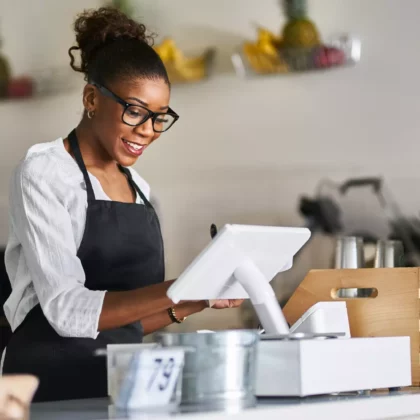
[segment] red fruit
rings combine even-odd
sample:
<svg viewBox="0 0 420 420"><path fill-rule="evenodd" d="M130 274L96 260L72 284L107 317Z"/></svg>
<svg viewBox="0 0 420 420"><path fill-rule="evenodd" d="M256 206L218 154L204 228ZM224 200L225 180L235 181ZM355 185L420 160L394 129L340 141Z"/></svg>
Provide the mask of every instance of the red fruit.
<svg viewBox="0 0 420 420"><path fill-rule="evenodd" d="M337 48L331 47L327 49L327 55L329 63L330 66L334 66L344 64L345 60L345 55L343 51Z"/></svg>
<svg viewBox="0 0 420 420"><path fill-rule="evenodd" d="M327 49L324 47L322 47L318 52L316 55L315 59L315 63L316 67L321 68L328 67L329 63L328 55L327 53Z"/></svg>
<svg viewBox="0 0 420 420"><path fill-rule="evenodd" d="M25 76L16 78L12 78L9 82L7 88L7 97L13 98L26 97L32 96L33 92L33 80Z"/></svg>

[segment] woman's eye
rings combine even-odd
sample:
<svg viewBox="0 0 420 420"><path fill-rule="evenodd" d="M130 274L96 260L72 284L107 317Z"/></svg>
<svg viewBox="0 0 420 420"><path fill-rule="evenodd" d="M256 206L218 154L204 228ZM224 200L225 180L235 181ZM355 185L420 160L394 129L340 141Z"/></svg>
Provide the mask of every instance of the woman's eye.
<svg viewBox="0 0 420 420"><path fill-rule="evenodd" d="M135 110L130 110L129 108L128 113L130 117L138 117L140 116L139 112L138 112Z"/></svg>

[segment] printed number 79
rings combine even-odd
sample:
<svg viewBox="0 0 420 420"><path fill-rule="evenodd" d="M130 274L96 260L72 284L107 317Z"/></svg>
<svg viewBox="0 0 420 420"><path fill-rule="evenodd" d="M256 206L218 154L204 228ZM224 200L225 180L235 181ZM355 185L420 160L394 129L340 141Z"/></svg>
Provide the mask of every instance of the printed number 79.
<svg viewBox="0 0 420 420"><path fill-rule="evenodd" d="M163 375L162 381L158 385L159 391L164 391L167 387L169 383L173 370L175 363L174 359L170 358L165 364L162 358L157 358L154 360L155 364L155 369L147 387L148 390L150 390L154 384L160 372L162 372L162 377Z"/></svg>

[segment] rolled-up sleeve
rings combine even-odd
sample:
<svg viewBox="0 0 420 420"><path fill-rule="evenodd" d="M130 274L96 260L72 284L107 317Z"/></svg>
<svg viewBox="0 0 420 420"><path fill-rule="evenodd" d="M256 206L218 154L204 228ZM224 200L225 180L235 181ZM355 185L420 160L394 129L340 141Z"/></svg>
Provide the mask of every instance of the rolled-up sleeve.
<svg viewBox="0 0 420 420"><path fill-rule="evenodd" d="M64 198L67 191L63 191L59 184L49 181L45 171L38 173L31 171L30 162L18 167L11 179L10 192L10 211L13 228L22 247L23 253L37 297L45 316L50 324L59 335L67 337L83 337L96 338L98 334L98 326L104 298L106 291L90 291L85 286L85 274L80 260L77 255L77 248L72 228L71 217L66 208Z"/></svg>

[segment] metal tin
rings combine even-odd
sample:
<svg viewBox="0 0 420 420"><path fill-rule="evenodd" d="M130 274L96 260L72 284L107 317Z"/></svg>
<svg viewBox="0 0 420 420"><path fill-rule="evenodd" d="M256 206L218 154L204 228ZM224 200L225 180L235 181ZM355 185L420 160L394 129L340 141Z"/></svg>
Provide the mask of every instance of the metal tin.
<svg viewBox="0 0 420 420"><path fill-rule="evenodd" d="M167 333L158 335L157 340L164 346L182 346L185 351L185 361L182 382L181 410L186 411L227 410L229 411L256 406L255 390L256 374L256 355L259 336L256 331L237 330L209 333Z"/></svg>

